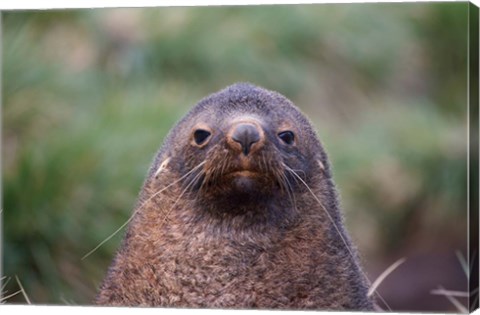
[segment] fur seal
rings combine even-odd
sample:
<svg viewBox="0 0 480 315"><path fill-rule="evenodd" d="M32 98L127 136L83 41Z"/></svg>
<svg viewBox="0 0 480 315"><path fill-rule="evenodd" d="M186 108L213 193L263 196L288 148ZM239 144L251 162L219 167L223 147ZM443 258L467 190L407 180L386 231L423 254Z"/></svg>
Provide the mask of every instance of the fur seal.
<svg viewBox="0 0 480 315"><path fill-rule="evenodd" d="M170 131L156 156L145 181L122 244L109 268L95 301L97 305L230 308L355 310L373 310L373 303L367 295L368 283L361 269L356 251L345 229L327 156L311 124L298 108L282 95L247 83L237 83L203 99Z"/></svg>

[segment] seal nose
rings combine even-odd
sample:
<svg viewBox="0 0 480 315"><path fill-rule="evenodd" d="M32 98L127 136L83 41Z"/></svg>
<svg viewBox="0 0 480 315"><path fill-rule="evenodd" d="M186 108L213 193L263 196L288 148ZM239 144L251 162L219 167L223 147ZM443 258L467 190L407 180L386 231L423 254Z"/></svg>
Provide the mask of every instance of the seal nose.
<svg viewBox="0 0 480 315"><path fill-rule="evenodd" d="M231 135L231 139L241 145L242 151L244 155L248 155L251 150L252 144L259 142L261 138L260 133L256 126L252 124L248 123L241 123L236 126Z"/></svg>

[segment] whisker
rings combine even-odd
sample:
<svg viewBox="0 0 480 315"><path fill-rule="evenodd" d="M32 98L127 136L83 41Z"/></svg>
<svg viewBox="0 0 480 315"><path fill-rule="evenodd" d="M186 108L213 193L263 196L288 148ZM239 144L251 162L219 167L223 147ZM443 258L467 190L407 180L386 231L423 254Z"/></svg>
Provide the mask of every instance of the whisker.
<svg viewBox="0 0 480 315"><path fill-rule="evenodd" d="M299 212L297 206L297 204L295 194L293 191L293 189L288 178L286 176L286 179L288 186L290 189L294 205L295 209L297 213Z"/></svg>
<svg viewBox="0 0 480 315"><path fill-rule="evenodd" d="M206 172L204 175L205 176L201 184L200 185L199 189L200 191L204 191L204 190L206 186L209 181L209 176Z"/></svg>
<svg viewBox="0 0 480 315"><path fill-rule="evenodd" d="M263 152L262 154L261 158L262 157L261 161L264 168L264 172L267 173L268 173L268 164L266 160L265 154Z"/></svg>
<svg viewBox="0 0 480 315"><path fill-rule="evenodd" d="M284 173L285 172L274 172L274 174L277 179L277 181L279 185L282 192L284 192L282 191L288 192L287 181L287 179Z"/></svg>
<svg viewBox="0 0 480 315"><path fill-rule="evenodd" d="M179 201L180 201L183 196L188 190L196 181L201 175L202 177L202 173L200 172L189 182L183 190L181 194L179 195L177 199L167 212L164 217L163 221L161 224L162 227L165 222L166 222L169 215L178 202Z"/></svg>
<svg viewBox="0 0 480 315"><path fill-rule="evenodd" d="M337 225L333 219L331 215L320 200L302 178L291 168L284 164L285 169L290 172L305 186L327 215L327 216L342 240L346 248L354 263L356 262L355 256L348 245L348 244ZM378 296L391 312L391 309L381 295L376 290L375 292ZM361 273L368 282L371 283L370 279L367 276L359 267Z"/></svg>
<svg viewBox="0 0 480 315"><path fill-rule="evenodd" d="M298 179L299 175L290 170L286 170L289 171L290 174L295 174L293 175L295 176L291 177L295 182L296 185L301 185L299 184L303 185L303 183Z"/></svg>
<svg viewBox="0 0 480 315"><path fill-rule="evenodd" d="M223 164L221 168L220 169L220 175L224 174L226 168L229 163L228 164L229 159L228 161L229 152L227 151L225 151L225 156L223 160Z"/></svg>
<svg viewBox="0 0 480 315"><path fill-rule="evenodd" d="M325 212L341 238L345 246L349 253L352 257L353 258L355 257L351 251L349 247L340 230L336 224L328 211L323 204L318 198L308 185L305 182L294 170L285 165L286 169L292 173L295 177L299 179L301 183L305 186L321 207Z"/></svg>
<svg viewBox="0 0 480 315"><path fill-rule="evenodd" d="M229 152L225 150L224 158L219 160L218 162L212 164L209 168L208 172L205 173L205 178L200 188L202 191L207 185L211 184L215 184L218 178L223 174L224 174L226 168L229 164L229 162L228 158Z"/></svg>
<svg viewBox="0 0 480 315"><path fill-rule="evenodd" d="M165 187L156 192L141 204L123 224L109 236L100 243L94 248L82 257L81 260L83 260L88 257L92 254L99 248L113 237L127 225L129 224L136 214L140 210L152 199L167 189L181 181L206 163L206 161L204 161L198 165L177 180L176 180Z"/></svg>
<svg viewBox="0 0 480 315"><path fill-rule="evenodd" d="M282 177L286 187L286 190L291 200L293 206L296 212L297 214L298 212L298 208L297 210L295 195L293 191L293 189L288 179L285 174L281 174Z"/></svg>
<svg viewBox="0 0 480 315"><path fill-rule="evenodd" d="M209 170L203 173L204 177L199 189L201 191L205 190L207 185L210 183L212 175L211 168L209 168Z"/></svg>
<svg viewBox="0 0 480 315"><path fill-rule="evenodd" d="M291 169L290 167L290 171L292 171L296 173L297 175L299 171L300 172L303 173L303 176L306 177L306 174L303 170L299 169Z"/></svg>

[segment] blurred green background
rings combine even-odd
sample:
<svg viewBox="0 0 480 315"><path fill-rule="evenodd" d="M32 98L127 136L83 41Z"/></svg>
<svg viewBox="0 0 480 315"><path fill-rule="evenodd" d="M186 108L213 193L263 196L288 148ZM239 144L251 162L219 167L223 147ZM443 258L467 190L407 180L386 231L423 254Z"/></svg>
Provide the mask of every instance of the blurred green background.
<svg viewBox="0 0 480 315"><path fill-rule="evenodd" d="M229 7L65 10L2 12L2 69L3 270L4 280L18 276L32 302L38 304L90 304L120 241L123 231L83 261L81 257L114 232L129 216L151 161L169 129L201 98L237 81L248 81L280 92L297 104L313 121L330 157L349 230L360 251L365 268L372 281L398 259L407 258L381 285L378 290L393 310L458 310L448 299L430 292L440 286L450 290L467 291L467 281L460 258L466 255L467 225L467 29L468 3L351 4ZM10 294L18 289L18 284L13 279L2 289ZM10 303L26 303L21 294L6 301Z"/></svg>

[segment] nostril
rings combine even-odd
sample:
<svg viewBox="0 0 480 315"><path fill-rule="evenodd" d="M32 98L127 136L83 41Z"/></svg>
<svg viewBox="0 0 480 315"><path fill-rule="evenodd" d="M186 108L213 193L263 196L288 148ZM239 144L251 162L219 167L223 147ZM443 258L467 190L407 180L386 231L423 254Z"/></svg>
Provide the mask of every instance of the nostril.
<svg viewBox="0 0 480 315"><path fill-rule="evenodd" d="M247 156L250 151L250 149L253 144L260 141L260 132L254 124L243 123L236 126L232 134L232 140L238 143L242 146L242 152Z"/></svg>

